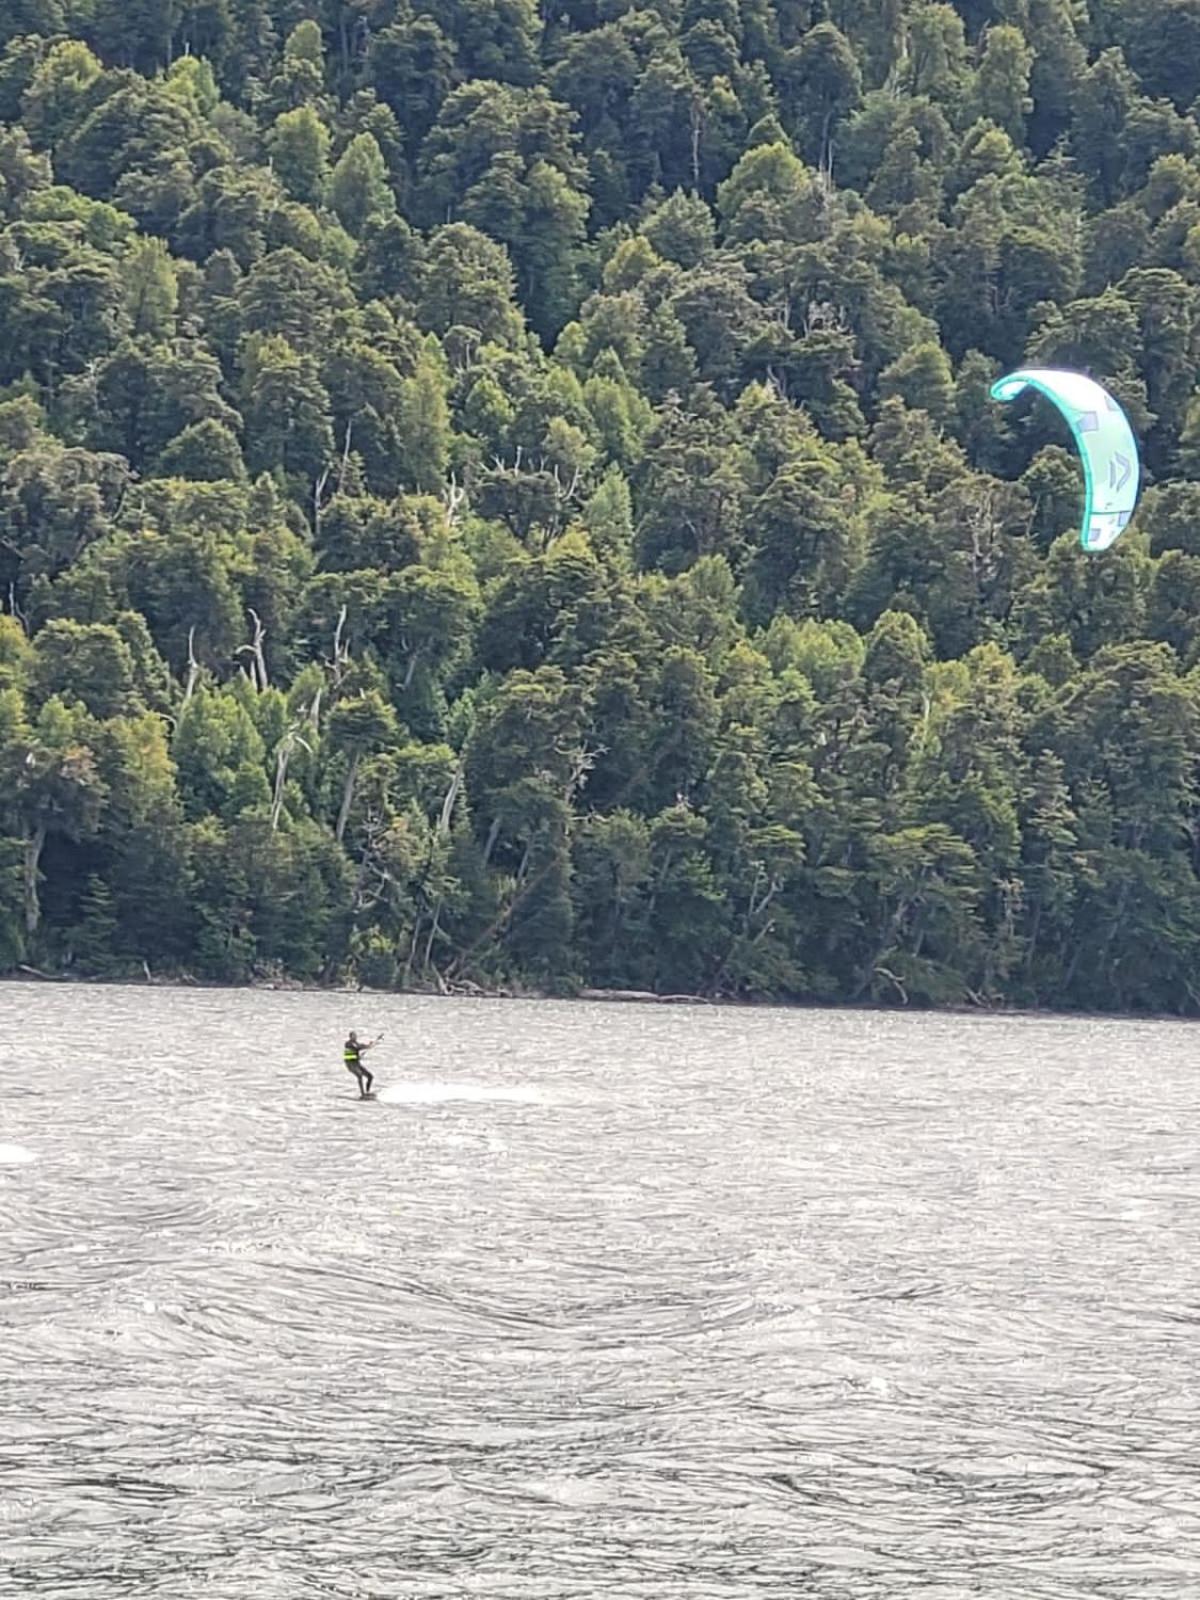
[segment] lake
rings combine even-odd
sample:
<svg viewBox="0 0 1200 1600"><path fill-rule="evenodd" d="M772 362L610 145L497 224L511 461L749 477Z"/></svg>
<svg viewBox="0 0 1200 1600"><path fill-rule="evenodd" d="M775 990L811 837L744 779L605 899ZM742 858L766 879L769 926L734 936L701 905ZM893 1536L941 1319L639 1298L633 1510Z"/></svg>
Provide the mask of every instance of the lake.
<svg viewBox="0 0 1200 1600"><path fill-rule="evenodd" d="M1200 1031L1183 1023L643 1006L27 985L0 986L0 1593L86 1599L332 1600L483 1596L496 1600L721 1600L764 1595L852 1600L1193 1600L1200 1591ZM381 1097L362 1104L339 1060L347 1028L385 1036L371 1058Z"/></svg>

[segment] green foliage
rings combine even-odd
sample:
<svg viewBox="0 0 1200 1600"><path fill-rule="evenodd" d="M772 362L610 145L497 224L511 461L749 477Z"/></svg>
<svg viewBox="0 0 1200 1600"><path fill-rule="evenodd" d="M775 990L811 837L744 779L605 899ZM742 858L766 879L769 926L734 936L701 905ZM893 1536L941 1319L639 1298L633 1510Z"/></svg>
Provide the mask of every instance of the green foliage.
<svg viewBox="0 0 1200 1600"><path fill-rule="evenodd" d="M469 0L340 9L182 0L23 0L0 27L0 960L114 977L150 967L239 983L267 973L421 987L473 982L938 1004L971 1002L1191 1011L1200 1008L1200 808L1193 769L1200 715L1200 151L1197 7L1188 0L1081 5L1069 0L612 3ZM1029 361L1079 366L1113 386L1141 434L1149 483L1136 526L1102 559L1078 549L1079 464L1049 408L1004 413L987 398L996 373Z"/></svg>

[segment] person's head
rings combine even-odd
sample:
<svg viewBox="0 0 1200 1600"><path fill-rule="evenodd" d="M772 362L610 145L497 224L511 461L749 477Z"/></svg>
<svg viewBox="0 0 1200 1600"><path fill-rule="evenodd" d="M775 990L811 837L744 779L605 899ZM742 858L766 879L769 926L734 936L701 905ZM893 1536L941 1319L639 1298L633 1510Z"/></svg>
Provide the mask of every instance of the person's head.
<svg viewBox="0 0 1200 1600"><path fill-rule="evenodd" d="M349 1041L352 1043L357 1043L357 1036L355 1031L351 1030L349 1034Z"/></svg>

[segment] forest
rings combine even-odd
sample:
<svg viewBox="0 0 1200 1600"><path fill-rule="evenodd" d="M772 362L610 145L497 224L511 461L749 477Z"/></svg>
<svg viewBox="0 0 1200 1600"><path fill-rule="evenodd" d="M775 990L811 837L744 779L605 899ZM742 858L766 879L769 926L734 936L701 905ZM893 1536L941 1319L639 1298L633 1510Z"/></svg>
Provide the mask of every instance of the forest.
<svg viewBox="0 0 1200 1600"><path fill-rule="evenodd" d="M0 971L547 993L626 988L730 999L1200 1012L1200 0L165 0L5 0L0 19ZM1060 417L1036 395L1002 408L987 393L997 375L1030 362L1090 372L1118 398L1139 436L1146 485L1133 527L1102 557L1079 548L1080 463Z"/></svg>

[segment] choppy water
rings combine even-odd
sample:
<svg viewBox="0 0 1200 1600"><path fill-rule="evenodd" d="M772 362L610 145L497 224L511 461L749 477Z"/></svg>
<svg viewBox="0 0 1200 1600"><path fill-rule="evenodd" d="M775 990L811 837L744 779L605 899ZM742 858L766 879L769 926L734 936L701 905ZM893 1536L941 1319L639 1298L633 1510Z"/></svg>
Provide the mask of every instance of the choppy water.
<svg viewBox="0 0 1200 1600"><path fill-rule="evenodd" d="M771 1595L871 1600L1190 1600L1200 1592L1200 1032L1185 1025L736 1011L8 986L0 989L0 1593L40 1597L305 1600L309 1597L682 1600ZM388 1031L375 1057L381 1100L360 1105L338 1060L345 1027Z"/></svg>

